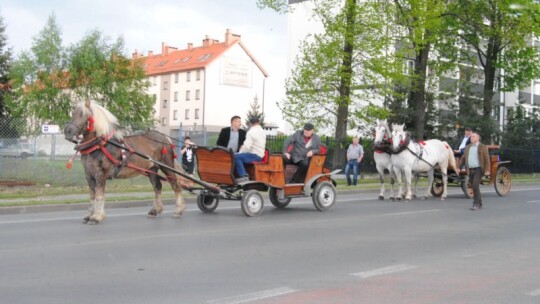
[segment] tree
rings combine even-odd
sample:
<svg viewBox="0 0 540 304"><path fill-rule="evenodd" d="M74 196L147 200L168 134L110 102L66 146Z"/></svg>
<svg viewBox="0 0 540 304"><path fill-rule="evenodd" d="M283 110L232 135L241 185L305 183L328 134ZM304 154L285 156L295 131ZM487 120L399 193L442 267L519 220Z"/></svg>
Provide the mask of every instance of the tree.
<svg viewBox="0 0 540 304"><path fill-rule="evenodd" d="M12 119L7 107L5 105L5 100L10 88L9 83L9 77L8 73L12 58L12 54L11 50L8 46L8 40L5 33L6 27L4 23L3 17L0 16L0 138L19 137L18 133L11 123Z"/></svg>
<svg viewBox="0 0 540 304"><path fill-rule="evenodd" d="M499 91L511 91L524 86L532 79L540 78L540 54L530 42L532 37L540 35L540 6L532 0L458 0L452 2L446 18L453 30L453 35L460 38L466 46L465 54L470 47L475 53L474 63L483 69L484 78L483 101L482 108L483 124L481 132L486 142L490 142L494 132L493 107L493 98L498 77L502 77ZM500 70L504 70L504 75L500 74Z"/></svg>
<svg viewBox="0 0 540 304"><path fill-rule="evenodd" d="M245 124L247 128L251 128L250 120L255 117L259 118L259 122L262 127L264 127L264 114L261 110L260 104L259 104L257 95L255 96L253 101L250 105L250 109L246 114L246 119Z"/></svg>
<svg viewBox="0 0 540 304"><path fill-rule="evenodd" d="M95 99L111 110L119 119L121 125L128 125L143 128L153 125L152 115L153 99L144 92L149 84L145 79L141 62L132 61L123 55L123 39L117 39L113 44L98 31L91 31L77 43L67 47L62 46L61 32L53 13L39 34L35 37L30 51L24 51L14 63L10 73L12 80L14 93L8 104L14 115L31 119L31 126L36 127L45 122L61 123L68 120L73 103L78 100Z"/></svg>
<svg viewBox="0 0 540 304"><path fill-rule="evenodd" d="M312 13L323 24L324 32L311 34L302 44L300 54L295 63L295 69L286 83L288 98L279 105L286 119L297 128L309 121L326 130L333 130L336 138L342 145L336 145L334 155L339 157L347 142L346 131L368 124L377 116L370 115L375 113L387 116L386 111L376 106L374 101L381 92L385 92L388 87L384 85L389 74L400 75L396 71L399 63L392 57L385 56L385 51L392 42L387 37L385 15L375 13L385 8L384 3L352 0L341 1L337 0L320 0ZM259 4L264 7L278 8L282 12L289 8L274 1L258 0ZM334 164L339 165L339 160L334 160Z"/></svg>
<svg viewBox="0 0 540 304"><path fill-rule="evenodd" d="M540 123L540 116L538 112L534 111L528 115L522 105L518 105L513 110L508 112L508 122L502 136L502 144L504 147L521 148L532 149L540 147L540 135L539 131Z"/></svg>

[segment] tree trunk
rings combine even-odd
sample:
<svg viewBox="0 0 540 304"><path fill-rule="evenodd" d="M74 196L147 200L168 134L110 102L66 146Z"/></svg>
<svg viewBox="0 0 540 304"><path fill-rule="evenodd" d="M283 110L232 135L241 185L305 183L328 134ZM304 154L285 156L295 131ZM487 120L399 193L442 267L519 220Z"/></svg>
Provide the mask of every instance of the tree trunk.
<svg viewBox="0 0 540 304"><path fill-rule="evenodd" d="M353 70L352 66L353 54L353 45L350 40L353 39L354 27L356 20L356 0L348 0L346 4L346 33L344 39L344 45L342 63L340 70L340 83L338 91L339 97L339 101L337 111L337 116L335 136L337 143L334 149L333 162L334 168L343 167L345 161L344 152L346 148L347 140L347 131L349 108L350 102L351 86Z"/></svg>
<svg viewBox="0 0 540 304"><path fill-rule="evenodd" d="M495 39L491 39L488 42L488 47L486 60L484 68L484 80L485 78L483 93L483 121L484 123L481 131L481 135L485 143L491 143L493 132L494 134L494 123L492 115L493 105L494 87L496 71L495 63L497 60L498 55L500 51L500 43Z"/></svg>
<svg viewBox="0 0 540 304"><path fill-rule="evenodd" d="M409 96L409 106L412 106L413 110L412 115L412 124L416 139L423 140L425 132L424 127L426 116L426 97L425 99L426 91L427 63L430 50L430 43L426 43L424 46L416 51L415 60L415 65L413 77L413 84ZM426 36L430 34L427 32Z"/></svg>

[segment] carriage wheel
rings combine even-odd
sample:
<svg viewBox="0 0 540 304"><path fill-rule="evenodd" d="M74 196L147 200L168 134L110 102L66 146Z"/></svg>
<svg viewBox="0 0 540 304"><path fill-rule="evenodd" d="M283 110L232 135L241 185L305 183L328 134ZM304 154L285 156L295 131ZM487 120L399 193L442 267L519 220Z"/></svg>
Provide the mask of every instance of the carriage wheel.
<svg viewBox="0 0 540 304"><path fill-rule="evenodd" d="M467 175L461 183L461 187L466 197L470 199L473 198L473 192L472 185L470 184L468 176Z"/></svg>
<svg viewBox="0 0 540 304"><path fill-rule="evenodd" d="M444 191L444 186L443 181L441 177L435 177L432 184L431 193L433 196L438 198L441 197Z"/></svg>
<svg viewBox="0 0 540 304"><path fill-rule="evenodd" d="M505 167L499 167L496 172L494 185L496 193L500 196L505 196L510 191L511 187L511 175L509 170Z"/></svg>
<svg viewBox="0 0 540 304"><path fill-rule="evenodd" d="M210 213L214 211L217 207L220 199L209 195L199 194L197 197L197 205L200 210L205 213Z"/></svg>
<svg viewBox="0 0 540 304"><path fill-rule="evenodd" d="M264 203L262 196L257 190L247 190L243 195L241 201L241 209L245 215L251 217L260 215L263 211Z"/></svg>
<svg viewBox="0 0 540 304"><path fill-rule="evenodd" d="M325 211L331 208L334 204L336 200L336 192L335 188L332 183L327 181L323 181L316 184L312 196L313 203L316 209L320 211Z"/></svg>
<svg viewBox="0 0 540 304"><path fill-rule="evenodd" d="M270 188L269 193L269 197L272 204L277 208L284 208L288 206L291 200L291 198L287 198L281 199L278 197L277 190L276 188Z"/></svg>

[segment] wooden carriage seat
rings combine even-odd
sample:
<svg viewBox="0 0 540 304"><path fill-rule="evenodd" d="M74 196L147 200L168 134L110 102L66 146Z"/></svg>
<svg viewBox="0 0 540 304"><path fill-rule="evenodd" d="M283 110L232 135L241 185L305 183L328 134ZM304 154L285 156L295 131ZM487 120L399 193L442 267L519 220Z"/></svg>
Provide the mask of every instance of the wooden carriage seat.
<svg viewBox="0 0 540 304"><path fill-rule="evenodd" d="M211 183L230 185L234 185L234 172L235 168L234 155L232 151L222 147L215 147L210 149L205 147L196 147L195 152L197 163L197 167L199 178L203 181Z"/></svg>
<svg viewBox="0 0 540 304"><path fill-rule="evenodd" d="M268 149L265 149L265 154L262 160L258 162L253 162L245 166L251 181L258 181L266 183L271 185L275 187L283 187L285 183L284 173L283 166L283 162L281 154L275 154L271 155Z"/></svg>
<svg viewBox="0 0 540 304"><path fill-rule="evenodd" d="M285 168L285 176L287 181L291 180L293 175L297 171L298 167L297 165L293 164L287 164ZM328 150L328 149L325 145L321 144L319 154L322 155L326 155ZM287 151L287 152L291 152L293 148L292 144L288 146ZM325 168L324 170L328 171L327 174L329 171L329 169Z"/></svg>

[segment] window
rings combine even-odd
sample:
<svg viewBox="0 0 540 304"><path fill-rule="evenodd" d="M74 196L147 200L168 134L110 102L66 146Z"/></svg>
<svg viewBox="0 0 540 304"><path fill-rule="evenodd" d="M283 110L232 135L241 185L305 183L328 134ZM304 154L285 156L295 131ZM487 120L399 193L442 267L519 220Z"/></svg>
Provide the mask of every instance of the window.
<svg viewBox="0 0 540 304"><path fill-rule="evenodd" d="M191 81L191 71L188 71L186 74L186 81L189 82Z"/></svg>
<svg viewBox="0 0 540 304"><path fill-rule="evenodd" d="M199 81L201 76L201 70L200 69L196 71L196 80Z"/></svg>
<svg viewBox="0 0 540 304"><path fill-rule="evenodd" d="M175 91L174 94L174 102L177 102L178 100L178 91Z"/></svg>
<svg viewBox="0 0 540 304"><path fill-rule="evenodd" d="M198 88L195 93L195 99L198 100L200 99L200 91Z"/></svg>
<svg viewBox="0 0 540 304"><path fill-rule="evenodd" d="M166 126L166 118L162 118L162 126Z"/></svg>
<svg viewBox="0 0 540 304"><path fill-rule="evenodd" d="M185 119L188 120L189 120L189 109L186 109L185 112Z"/></svg>
<svg viewBox="0 0 540 304"><path fill-rule="evenodd" d="M177 114L178 110L174 110L173 113L173 120L177 121L175 120L179 119L177 118Z"/></svg>
<svg viewBox="0 0 540 304"><path fill-rule="evenodd" d="M199 119L199 109L195 109L194 112L194 119Z"/></svg>
<svg viewBox="0 0 540 304"><path fill-rule="evenodd" d="M189 101L190 99L190 90L187 90L186 93L186 101Z"/></svg>
<svg viewBox="0 0 540 304"><path fill-rule="evenodd" d="M164 81L163 86L163 90L167 90L168 88L168 82L166 81Z"/></svg>
<svg viewBox="0 0 540 304"><path fill-rule="evenodd" d="M167 108L167 101L165 98L163 101L163 108Z"/></svg>
<svg viewBox="0 0 540 304"><path fill-rule="evenodd" d="M175 83L178 83L179 79L179 73L176 73L175 76Z"/></svg>

